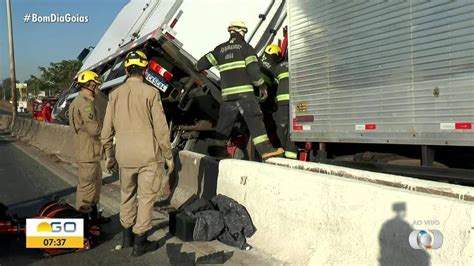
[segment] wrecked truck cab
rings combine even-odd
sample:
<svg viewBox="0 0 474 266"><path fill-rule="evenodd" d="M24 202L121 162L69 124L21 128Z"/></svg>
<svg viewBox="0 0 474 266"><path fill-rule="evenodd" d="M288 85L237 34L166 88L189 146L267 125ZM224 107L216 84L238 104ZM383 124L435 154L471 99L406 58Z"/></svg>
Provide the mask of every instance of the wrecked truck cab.
<svg viewBox="0 0 474 266"><path fill-rule="evenodd" d="M159 40L153 39L138 47L149 57L149 66L147 67L144 81L160 93L163 106L169 124L172 141L175 147L183 149L189 139L198 137L201 133L212 138L212 133L218 119L219 112L220 92L217 86L218 82L216 77L211 78L208 72L207 77L202 73L194 72L194 63L179 53L179 51L165 39ZM123 53L98 69L94 69L102 76L103 82L101 89L106 95L126 80L125 70L123 64L123 60L127 52ZM62 94L53 111L56 123L68 124L68 108L73 99L77 96L79 89L77 83L73 83L68 91Z"/></svg>

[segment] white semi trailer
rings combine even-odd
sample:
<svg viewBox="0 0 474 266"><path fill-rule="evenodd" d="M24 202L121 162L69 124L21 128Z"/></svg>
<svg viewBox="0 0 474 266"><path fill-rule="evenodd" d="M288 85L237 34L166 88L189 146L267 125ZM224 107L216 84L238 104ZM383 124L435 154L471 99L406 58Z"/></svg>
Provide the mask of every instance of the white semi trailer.
<svg viewBox="0 0 474 266"><path fill-rule="evenodd" d="M433 164L433 159L451 167L474 168L474 23L474 1L426 1L422 0L402 1L323 1L289 0L288 5L289 31L289 55L291 122L292 140L307 143L306 148L312 146L321 161L343 164L333 158L340 155L356 154L353 160L374 163L370 165L358 164L364 168L401 172L423 176L427 169L434 176L447 176L461 182L464 177L474 179L473 172L430 168ZM388 153L398 154L413 158L421 158L422 170L379 164ZM378 152L386 155L375 153L369 154L364 151ZM345 164L356 166L352 161Z"/></svg>

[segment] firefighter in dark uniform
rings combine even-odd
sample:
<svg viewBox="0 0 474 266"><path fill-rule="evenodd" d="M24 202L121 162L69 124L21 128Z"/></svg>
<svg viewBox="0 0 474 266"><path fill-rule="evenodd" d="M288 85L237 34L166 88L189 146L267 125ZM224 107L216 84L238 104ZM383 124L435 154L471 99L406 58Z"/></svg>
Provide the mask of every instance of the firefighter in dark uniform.
<svg viewBox="0 0 474 266"><path fill-rule="evenodd" d="M267 96L267 87L264 82L260 69L260 65L253 47L245 41L244 36L247 31L245 24L241 21L232 21L228 29L231 38L226 42L219 45L212 51L208 53L199 60L196 65L196 70L200 72L215 66L220 70L222 94L223 101L220 107L219 120L216 129L219 138L224 139L228 139L232 131L233 126L238 117L239 113L244 119L249 129L253 144L263 160L276 156L283 155L283 148L274 149L270 143L263 122L263 116L257 99L254 94L254 86L258 87L260 92L260 98L264 100Z"/></svg>
<svg viewBox="0 0 474 266"><path fill-rule="evenodd" d="M294 142L290 141L289 118L289 81L288 62L285 60L282 61L281 50L279 46L272 44L266 47L262 61L264 67L270 70L276 83L278 84L276 95L277 110L274 114L274 119L277 126L277 134L281 144L285 150L285 158L297 159L298 149Z"/></svg>
<svg viewBox="0 0 474 266"><path fill-rule="evenodd" d="M271 143L275 147L282 147L282 146L276 133L276 125L274 120L273 115L276 110L276 93L278 84L274 81L273 76L269 68L265 67L263 64L264 62L260 60L260 69L262 73L264 81L267 86L268 98L264 101L260 101L260 107L263 113L263 119L266 130ZM254 95L259 95L256 91Z"/></svg>

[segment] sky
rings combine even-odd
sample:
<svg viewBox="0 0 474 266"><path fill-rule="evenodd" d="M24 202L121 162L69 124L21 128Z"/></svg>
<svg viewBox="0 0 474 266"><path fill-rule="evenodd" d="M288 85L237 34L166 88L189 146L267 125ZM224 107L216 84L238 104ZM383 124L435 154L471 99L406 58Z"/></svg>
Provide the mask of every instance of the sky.
<svg viewBox="0 0 474 266"><path fill-rule="evenodd" d="M64 60L76 59L82 49L91 46L95 46L112 21L128 0L11 0L16 70L17 80L24 81L30 77L30 75L39 73L38 66L48 66L50 62L57 62ZM9 59L7 25L6 0L0 0L0 81L9 76ZM24 23L24 17L27 13L40 15L59 14L64 15L68 13L76 15L88 16L88 23L31 23Z"/></svg>
<svg viewBox="0 0 474 266"><path fill-rule="evenodd" d="M46 67L52 62L75 59L84 48L95 46L120 11L130 0L11 0L12 7L17 79L22 82L26 80L32 75L39 75L38 66ZM221 42L228 38L227 25L233 19L243 19L251 32L259 23L259 14L264 13L271 3L274 3L268 16L272 17L282 1L262 0L186 0L179 8L184 12L174 30L176 30L176 37L184 44L183 48L197 59ZM9 76L8 38L7 31L6 0L0 0L0 80ZM33 23L33 14L44 15L57 14L64 15L68 13L73 15L77 14L88 17L88 23ZM271 19L267 19L255 36L260 36L266 28ZM172 2L172 0L158 2L167 10L166 6ZM200 16L196 25L196 14L201 14L207 12L205 17ZM24 19L29 13L31 22L25 24ZM148 0L135 0L139 6ZM259 38L254 38L252 44L255 45ZM132 25L135 16L129 18ZM147 21L152 24L157 21Z"/></svg>

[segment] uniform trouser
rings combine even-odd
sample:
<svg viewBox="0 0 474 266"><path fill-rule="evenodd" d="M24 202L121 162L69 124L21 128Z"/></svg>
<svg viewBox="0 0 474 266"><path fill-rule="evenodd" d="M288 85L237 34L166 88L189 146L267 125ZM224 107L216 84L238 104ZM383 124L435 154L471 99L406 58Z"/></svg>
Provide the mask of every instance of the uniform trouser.
<svg viewBox="0 0 474 266"><path fill-rule="evenodd" d="M219 119L218 123L216 127L216 132L228 138L230 136L233 127L238 115L242 115L251 135L252 141L261 156L266 153L274 149L273 148L269 141L263 121L263 115L259 105L255 97L251 95L250 97L236 100L222 102L220 106Z"/></svg>
<svg viewBox="0 0 474 266"><path fill-rule="evenodd" d="M157 163L146 166L135 168L120 168L121 199L120 214L120 220L123 227L128 228L133 227L132 231L138 235L145 233L152 228L152 223L151 225L153 206L160 188L161 182L165 173L164 163Z"/></svg>
<svg viewBox="0 0 474 266"><path fill-rule="evenodd" d="M280 102L278 105L277 110L274 114L274 118L277 128L277 135L285 151L285 157L293 159L296 159L298 150L294 142L290 141L289 118L289 106L287 102L282 104Z"/></svg>
<svg viewBox="0 0 474 266"><path fill-rule="evenodd" d="M78 163L79 167L79 177L76 194L76 209L84 212L88 212L91 210L91 206L96 204L99 202L102 183L102 171L101 167L100 162L82 162Z"/></svg>

